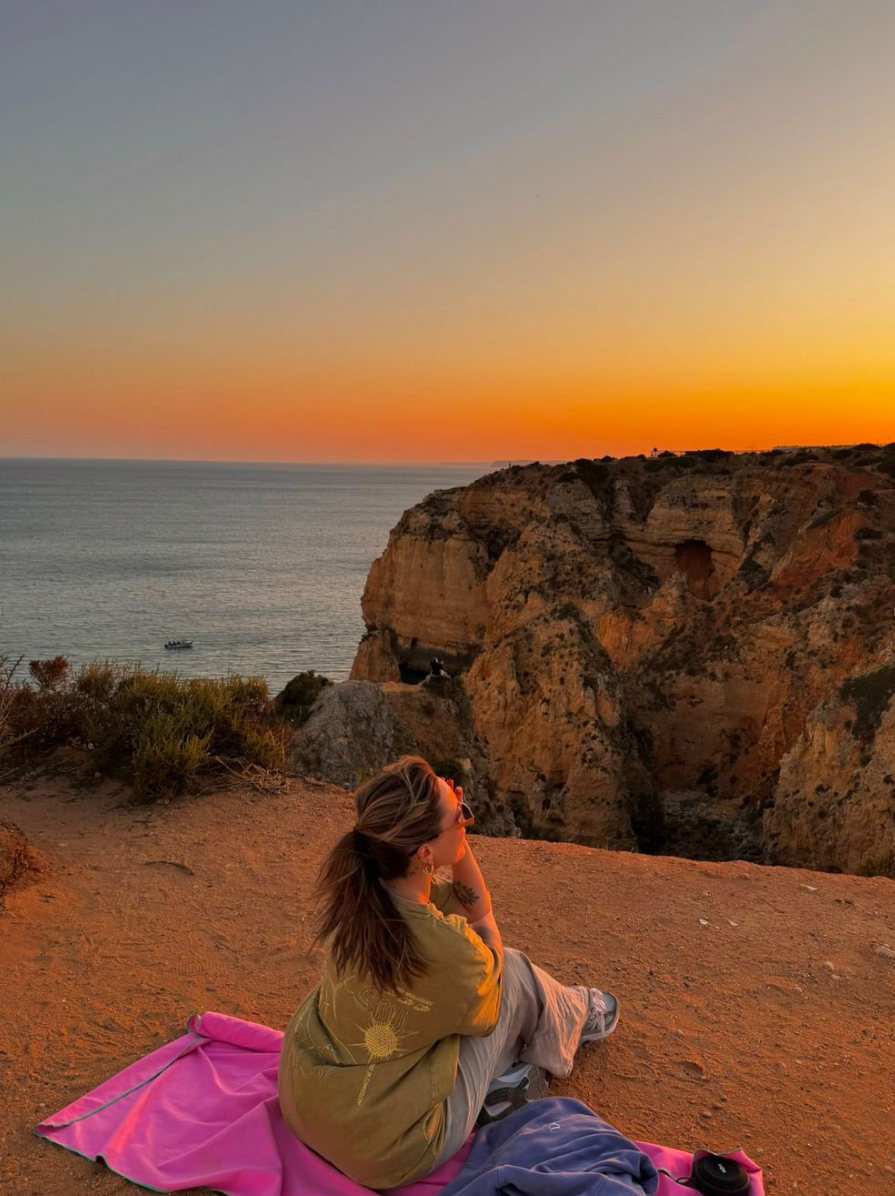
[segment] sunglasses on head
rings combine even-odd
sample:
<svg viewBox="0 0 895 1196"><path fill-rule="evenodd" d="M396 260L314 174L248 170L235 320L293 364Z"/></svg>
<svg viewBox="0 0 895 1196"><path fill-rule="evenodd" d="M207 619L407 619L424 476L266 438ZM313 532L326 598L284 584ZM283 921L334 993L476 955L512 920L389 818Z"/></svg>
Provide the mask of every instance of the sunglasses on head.
<svg viewBox="0 0 895 1196"><path fill-rule="evenodd" d="M458 810L456 825L464 828L474 823L475 819L472 811L470 807L465 801L461 799ZM444 778L446 782L450 787L452 791L456 794L455 784L452 778ZM454 829L453 823L451 826L444 829Z"/></svg>
<svg viewBox="0 0 895 1196"><path fill-rule="evenodd" d="M465 828L475 823L475 818L470 807L464 800L460 802L456 823L445 829L453 829L454 825Z"/></svg>

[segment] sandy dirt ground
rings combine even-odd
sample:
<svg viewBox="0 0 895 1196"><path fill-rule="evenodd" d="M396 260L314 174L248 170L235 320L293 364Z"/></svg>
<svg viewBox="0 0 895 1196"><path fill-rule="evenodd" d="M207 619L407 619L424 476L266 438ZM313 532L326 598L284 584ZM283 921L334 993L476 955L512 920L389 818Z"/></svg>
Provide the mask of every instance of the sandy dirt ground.
<svg viewBox="0 0 895 1196"><path fill-rule="evenodd" d="M620 1028L606 1043L584 1047L573 1075L552 1085L551 1094L576 1096L630 1136L690 1149L745 1150L764 1167L769 1193L820 1196L891 1196L895 1191L895 961L876 949L895 946L895 885L893 881L605 852L575 846L473 837L504 938L566 983L588 983L611 989L622 1001ZM74 790L64 778L45 777L0 789L0 818L20 826L40 854L43 869L32 883L8 893L0 919L0 1189L5 1196L75 1196L80 1192L119 1193L143 1191L104 1168L34 1136L31 1127L137 1058L184 1032L189 1014L212 1009L282 1028L318 976L320 952L310 953L310 883L328 846L352 821L351 797L338 788L297 780L271 796L244 785L153 808L126 807L126 791L107 781L94 791Z"/></svg>

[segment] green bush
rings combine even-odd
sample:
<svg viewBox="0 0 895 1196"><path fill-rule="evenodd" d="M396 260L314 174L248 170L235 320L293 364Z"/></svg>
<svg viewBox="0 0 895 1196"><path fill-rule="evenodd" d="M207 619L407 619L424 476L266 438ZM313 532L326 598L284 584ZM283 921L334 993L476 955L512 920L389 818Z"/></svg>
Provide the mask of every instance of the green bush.
<svg viewBox="0 0 895 1196"><path fill-rule="evenodd" d="M148 712L135 734L132 750L133 789L136 799L149 801L162 797L171 797L189 789L201 768L210 762L209 747L214 734L213 726L200 736L190 729L192 720L186 710L178 713L161 710Z"/></svg>
<svg viewBox="0 0 895 1196"><path fill-rule="evenodd" d="M458 785L463 787L465 783L465 770L461 762L455 758L434 758L427 761L436 774L446 779L450 778Z"/></svg>
<svg viewBox="0 0 895 1196"><path fill-rule="evenodd" d="M300 726L307 718L311 709L324 688L332 684L329 678L319 674L313 669L296 674L274 700L277 713L293 725Z"/></svg>
<svg viewBox="0 0 895 1196"><path fill-rule="evenodd" d="M590 459L580 458L571 463L572 468L563 470L558 479L561 483L566 483L576 480L581 480L588 488L593 496L599 499L604 497L605 488L611 477L611 472L608 466Z"/></svg>
<svg viewBox="0 0 895 1196"><path fill-rule="evenodd" d="M0 747L13 766L65 745L79 746L88 754L89 770L122 777L131 784L135 799L146 802L196 790L197 780L250 765L278 773L283 772L290 728L277 713L263 677L181 678L175 674L114 662L90 662L73 674L65 657L30 662L31 682L15 682L4 658L0 658Z"/></svg>
<svg viewBox="0 0 895 1196"><path fill-rule="evenodd" d="M0 657L0 671L3 693L0 699L0 716L4 725L0 728L0 747L16 745L19 751L37 752L55 747L76 733L77 727L75 712L76 702L72 700L69 677L69 663L63 655L42 661L33 659L29 663L30 683L14 682L11 677L21 659L10 666L8 656Z"/></svg>

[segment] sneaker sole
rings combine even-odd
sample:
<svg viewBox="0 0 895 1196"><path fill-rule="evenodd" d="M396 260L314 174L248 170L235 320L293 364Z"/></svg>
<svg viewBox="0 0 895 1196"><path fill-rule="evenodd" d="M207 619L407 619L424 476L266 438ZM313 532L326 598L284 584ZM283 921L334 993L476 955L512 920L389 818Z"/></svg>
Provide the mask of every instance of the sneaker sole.
<svg viewBox="0 0 895 1196"><path fill-rule="evenodd" d="M483 1126L501 1120L530 1101L543 1098L547 1095L550 1078L549 1074L541 1067L526 1065L521 1071L522 1079L518 1084L490 1091L487 1102L480 1111L476 1120L476 1125ZM502 1106L499 1112L493 1113L489 1111L489 1106ZM507 1078L514 1073L506 1073Z"/></svg>

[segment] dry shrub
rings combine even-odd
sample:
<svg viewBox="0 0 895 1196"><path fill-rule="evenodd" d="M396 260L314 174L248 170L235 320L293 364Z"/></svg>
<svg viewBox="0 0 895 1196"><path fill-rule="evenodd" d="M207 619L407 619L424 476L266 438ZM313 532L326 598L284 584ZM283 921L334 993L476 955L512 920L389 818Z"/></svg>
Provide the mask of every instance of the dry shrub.
<svg viewBox="0 0 895 1196"><path fill-rule="evenodd" d="M30 682L12 680L16 666L0 656L0 750L9 761L31 760L64 745L80 746L89 754L90 770L126 779L132 786L135 800L146 802L195 791L201 779L234 772L233 765L283 773L290 728L277 713L263 677L180 678L175 674L111 661L86 663L73 675L65 657L29 662Z"/></svg>
<svg viewBox="0 0 895 1196"><path fill-rule="evenodd" d="M891 848L873 856L867 857L856 870L856 875L868 877L873 877L877 876L895 879L895 852Z"/></svg>

